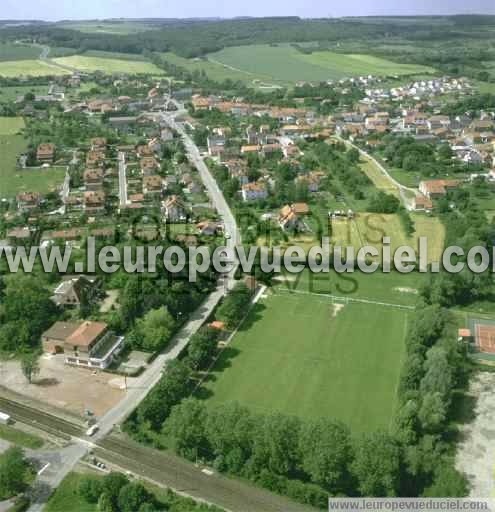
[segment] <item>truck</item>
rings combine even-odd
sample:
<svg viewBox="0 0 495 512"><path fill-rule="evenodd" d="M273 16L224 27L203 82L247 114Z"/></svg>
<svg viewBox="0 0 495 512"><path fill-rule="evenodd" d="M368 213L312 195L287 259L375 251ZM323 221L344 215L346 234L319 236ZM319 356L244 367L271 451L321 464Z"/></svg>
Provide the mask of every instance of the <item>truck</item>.
<svg viewBox="0 0 495 512"><path fill-rule="evenodd" d="M11 422L11 418L10 415L6 414L7 413L0 412L0 424L6 425L10 423Z"/></svg>

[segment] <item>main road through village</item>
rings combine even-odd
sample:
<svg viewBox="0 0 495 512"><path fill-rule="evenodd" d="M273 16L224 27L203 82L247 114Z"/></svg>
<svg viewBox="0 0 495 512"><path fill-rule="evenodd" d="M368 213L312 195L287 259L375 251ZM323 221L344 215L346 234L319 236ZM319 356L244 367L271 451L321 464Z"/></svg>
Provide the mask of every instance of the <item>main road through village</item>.
<svg viewBox="0 0 495 512"><path fill-rule="evenodd" d="M40 512L50 494L83 457L92 451L100 458L126 471L168 487L201 501L212 503L231 511L298 511L311 509L293 503L286 499L241 481L214 474L207 474L195 465L166 452L162 452L145 447L116 432L118 428L157 383L167 367L167 363L176 358L186 346L191 336L201 327L224 295L226 285L222 284L214 290L176 335L167 350L156 358L142 375L129 385L125 396L117 405L98 420L99 430L92 438L85 436L83 426L72 424L35 408L0 398L0 407L17 420L53 433L57 433L68 440L67 446L55 452L39 454L39 459L47 467L37 478L35 498L29 510L33 512ZM218 185L201 157L199 150L180 123L175 118L184 111L179 110L174 113L161 113L162 120L181 135L190 160L198 171L213 204L223 221L226 243L232 250L240 241L235 219ZM237 262L233 262L232 269L227 276L227 287L232 288Z"/></svg>

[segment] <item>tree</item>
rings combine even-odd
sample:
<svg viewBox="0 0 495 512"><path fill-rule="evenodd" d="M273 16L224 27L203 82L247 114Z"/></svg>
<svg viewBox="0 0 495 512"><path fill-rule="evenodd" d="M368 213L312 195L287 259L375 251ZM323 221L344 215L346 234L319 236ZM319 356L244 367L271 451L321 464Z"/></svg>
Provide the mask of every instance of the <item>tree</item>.
<svg viewBox="0 0 495 512"><path fill-rule="evenodd" d="M468 485L464 476L455 469L452 462L448 463L445 462L436 468L433 484L425 490L423 496L428 497L462 497L467 495L468 491Z"/></svg>
<svg viewBox="0 0 495 512"><path fill-rule="evenodd" d="M425 375L421 382L420 388L423 393L438 393L442 401L448 401L451 391L453 382L452 375L452 369L448 359L446 351L442 347L433 346L427 353L426 360L424 365L425 371Z"/></svg>
<svg viewBox="0 0 495 512"><path fill-rule="evenodd" d="M12 321L0 326L0 349L6 352L22 350L28 348L32 344L29 331L29 328L26 321L22 320Z"/></svg>
<svg viewBox="0 0 495 512"><path fill-rule="evenodd" d="M26 378L29 384L31 384L34 377L38 375L40 371L40 368L38 360L39 356L37 353L26 353L21 356L21 367L23 374Z"/></svg>
<svg viewBox="0 0 495 512"><path fill-rule="evenodd" d="M151 498L150 494L141 483L128 483L119 490L118 503L120 512L136 512L142 504L148 502Z"/></svg>
<svg viewBox="0 0 495 512"><path fill-rule="evenodd" d="M135 341L142 349L153 352L163 348L170 339L175 325L175 321L168 311L166 307L149 311L144 317L136 322L135 331Z"/></svg>
<svg viewBox="0 0 495 512"><path fill-rule="evenodd" d="M30 466L24 456L24 452L19 447L11 447L4 452L0 457L0 498L6 499L18 494L26 489L27 485L27 479Z"/></svg>
<svg viewBox="0 0 495 512"><path fill-rule="evenodd" d="M227 327L231 329L235 327L245 313L251 298L251 292L244 283L238 283L234 289L230 292L219 307L216 315L219 320L224 322Z"/></svg>
<svg viewBox="0 0 495 512"><path fill-rule="evenodd" d="M191 398L184 400L179 404L173 407L170 416L165 424L165 432L170 436L174 450L180 455L195 461L200 454L201 448L206 448L206 442L204 429L207 413L206 407L203 403Z"/></svg>
<svg viewBox="0 0 495 512"><path fill-rule="evenodd" d="M105 492L100 495L98 502L98 511L101 512L117 512L117 510L114 506L112 501L110 497Z"/></svg>
<svg viewBox="0 0 495 512"><path fill-rule="evenodd" d="M326 419L319 419L303 425L300 437L299 448L302 458L302 468L310 476L312 481L323 486L331 493L345 492L348 481L348 466L352 458L350 436L349 430L343 424Z"/></svg>
<svg viewBox="0 0 495 512"><path fill-rule="evenodd" d="M112 472L106 476L103 481L103 494L100 496L99 505L100 508L100 501L103 499L107 507L108 502L112 506L111 510L118 511L118 501L120 490L130 482L127 477L121 473L116 472Z"/></svg>
<svg viewBox="0 0 495 512"><path fill-rule="evenodd" d="M103 490L103 486L100 480L90 477L85 477L80 480L78 491L80 495L87 501L90 503L98 503L99 498Z"/></svg>
<svg viewBox="0 0 495 512"><path fill-rule="evenodd" d="M395 439L387 433L381 432L376 433L364 436L354 445L354 459L351 465L351 471L357 480L358 484L358 490L362 496L389 497L396 496L399 488L400 462L400 452L399 447Z"/></svg>
<svg viewBox="0 0 495 512"><path fill-rule="evenodd" d="M418 419L420 420L422 428L427 432L437 432L442 428L447 416L447 405L442 397L442 394L438 392L428 392L423 397L421 406L418 415Z"/></svg>

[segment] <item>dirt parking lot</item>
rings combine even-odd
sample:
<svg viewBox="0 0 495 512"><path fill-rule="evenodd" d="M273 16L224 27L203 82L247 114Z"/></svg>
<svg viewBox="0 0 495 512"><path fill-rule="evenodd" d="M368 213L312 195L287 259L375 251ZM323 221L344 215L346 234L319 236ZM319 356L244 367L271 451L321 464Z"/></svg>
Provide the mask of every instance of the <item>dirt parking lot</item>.
<svg viewBox="0 0 495 512"><path fill-rule="evenodd" d="M64 365L64 355L55 356L43 355L40 359L40 373L35 378L33 384L28 384L22 372L18 361L0 361L0 385L31 398L82 416L87 408L98 417L117 404L123 397L125 393L122 389L123 379L115 375L102 372L94 374L91 370Z"/></svg>

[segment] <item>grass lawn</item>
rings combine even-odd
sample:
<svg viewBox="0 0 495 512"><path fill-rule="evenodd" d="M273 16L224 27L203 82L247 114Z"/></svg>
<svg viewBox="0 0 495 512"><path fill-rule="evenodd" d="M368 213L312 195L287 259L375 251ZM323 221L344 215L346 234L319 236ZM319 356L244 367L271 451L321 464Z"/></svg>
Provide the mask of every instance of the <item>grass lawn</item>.
<svg viewBox="0 0 495 512"><path fill-rule="evenodd" d="M0 76L10 77L29 76L48 76L69 74L69 72L48 64L39 60L19 60L17 61L6 61L0 62Z"/></svg>
<svg viewBox="0 0 495 512"><path fill-rule="evenodd" d="M163 75L163 71L152 63L138 60L131 60L126 58L122 59L101 57L97 57L81 55L73 55L75 56L65 57L54 59L56 63L74 68L84 72L100 71L110 73L146 74Z"/></svg>
<svg viewBox="0 0 495 512"><path fill-rule="evenodd" d="M238 71L250 73L253 79L281 81L283 83L293 83L301 80L316 81L371 74L376 75L409 75L421 73L433 73L435 69L425 66L396 63L385 59L359 54L341 54L328 51L320 51L309 54L303 54L289 45L270 46L266 45L251 45L247 46L225 48L208 56L209 60L231 67Z"/></svg>
<svg viewBox="0 0 495 512"><path fill-rule="evenodd" d="M332 220L332 244L346 246L353 246L357 252L364 245L375 246L380 253L382 249L382 237L390 236L392 252L400 246L407 245L417 249L420 235L428 238L428 261L439 261L444 246L445 236L444 226L438 218L420 214L410 214L415 224L415 233L410 237L405 236L398 214L366 214L358 213L353 220Z"/></svg>
<svg viewBox="0 0 495 512"><path fill-rule="evenodd" d="M25 125L23 117L0 117L0 135L14 135L18 133Z"/></svg>
<svg viewBox="0 0 495 512"><path fill-rule="evenodd" d="M84 475L73 472L66 476L49 500L44 508L45 512L65 512L69 511L76 512L97 512L97 504L90 504L80 497L78 491L79 484Z"/></svg>
<svg viewBox="0 0 495 512"><path fill-rule="evenodd" d="M360 167L363 171L370 179L372 181L376 188L394 196L400 197L400 193L398 188L383 174L373 161L367 158L365 159L361 159Z"/></svg>
<svg viewBox="0 0 495 512"><path fill-rule="evenodd" d="M36 191L43 194L55 189L58 186L62 184L65 174L65 167L52 167L45 169L16 169L16 162L18 155L26 150L27 143L23 137L18 135L0 135L0 153L2 156L0 163L0 198L6 198L13 197L18 193L24 191Z"/></svg>
<svg viewBox="0 0 495 512"><path fill-rule="evenodd" d="M231 343L223 352L202 392L211 404L238 401L256 411L266 413L278 411L304 418L330 417L345 422L355 432L373 431L378 428L389 429L395 408L396 393L403 354L408 312L402 310L367 304L350 304L338 309L326 298L313 295L282 294L262 299L252 310Z"/></svg>
<svg viewBox="0 0 495 512"><path fill-rule="evenodd" d="M41 438L32 434L21 431L7 425L0 425L0 438L13 444L17 445L34 450L43 447L44 442Z"/></svg>

